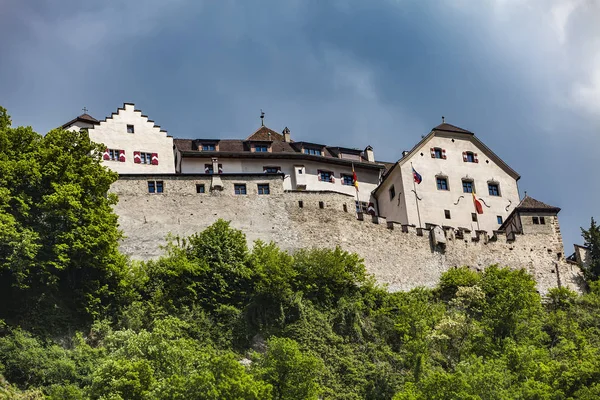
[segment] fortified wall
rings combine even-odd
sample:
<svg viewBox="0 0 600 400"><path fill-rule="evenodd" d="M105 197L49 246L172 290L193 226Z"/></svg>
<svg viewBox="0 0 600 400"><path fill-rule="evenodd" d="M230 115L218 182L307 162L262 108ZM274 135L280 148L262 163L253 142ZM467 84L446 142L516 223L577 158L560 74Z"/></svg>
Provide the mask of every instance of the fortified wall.
<svg viewBox="0 0 600 400"><path fill-rule="evenodd" d="M119 202L115 207L121 228L127 236L122 243L122 251L135 259L151 259L162 255L161 246L169 233L185 236L201 231L220 218L230 221L232 226L245 232L250 246L255 240L272 241L288 252L303 248L339 246L345 250L357 253L362 257L369 272L393 291L409 290L418 286L434 287L442 273L451 268L465 265L479 271L492 264L514 268L523 268L535 277L541 294L558 285L579 291L580 274L578 266L566 262L557 217L549 218L547 225L543 230L530 229L510 240L504 234L496 233L491 236L482 231L472 232L450 227L419 229L411 226L401 225L368 215L355 214L355 197L337 193L297 191L283 191L283 175L247 175L224 174L219 176L220 189L211 189L214 183L211 175L122 175L110 190L119 196ZM159 181L163 183L164 193L148 194L148 181ZM234 184L246 183L246 195L234 195ZM257 184L269 184L269 195L258 194ZM203 184L204 194L198 192Z"/></svg>

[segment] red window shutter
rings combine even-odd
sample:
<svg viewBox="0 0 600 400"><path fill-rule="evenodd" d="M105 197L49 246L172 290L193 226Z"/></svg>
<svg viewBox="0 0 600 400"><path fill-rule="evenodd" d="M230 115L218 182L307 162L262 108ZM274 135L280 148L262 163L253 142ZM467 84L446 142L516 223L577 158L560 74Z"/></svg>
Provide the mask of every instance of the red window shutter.
<svg viewBox="0 0 600 400"><path fill-rule="evenodd" d="M223 169L222 164L218 164L218 173L221 174L223 173Z"/></svg>
<svg viewBox="0 0 600 400"><path fill-rule="evenodd" d="M103 160L110 160L109 150L110 149L106 148L104 153L103 156Z"/></svg>
<svg viewBox="0 0 600 400"><path fill-rule="evenodd" d="M446 150L444 149L442 149L442 159L446 159L447 158L446 155Z"/></svg>
<svg viewBox="0 0 600 400"><path fill-rule="evenodd" d="M474 153L473 158L474 156L474 162L477 163L479 162L477 153Z"/></svg>
<svg viewBox="0 0 600 400"><path fill-rule="evenodd" d="M467 156L467 152L464 152L462 153L463 157L463 161L466 162L468 161Z"/></svg>
<svg viewBox="0 0 600 400"><path fill-rule="evenodd" d="M430 148L430 153L432 158L435 158L435 148Z"/></svg>
<svg viewBox="0 0 600 400"><path fill-rule="evenodd" d="M159 164L158 155L157 153L152 153L151 156L151 164L153 165L157 165Z"/></svg>
<svg viewBox="0 0 600 400"><path fill-rule="evenodd" d="M133 159L134 159L134 163L140 164L141 162L141 158L140 151L134 151L133 154L134 154Z"/></svg>
<svg viewBox="0 0 600 400"><path fill-rule="evenodd" d="M119 150L119 160L120 162L124 162L126 161L125 152L124 150Z"/></svg>
<svg viewBox="0 0 600 400"><path fill-rule="evenodd" d="M332 173L331 178L331 183L335 183L335 179Z"/></svg>
<svg viewBox="0 0 600 400"><path fill-rule="evenodd" d="M321 178L321 171L319 170L317 171L318 181L319 181L323 180Z"/></svg>

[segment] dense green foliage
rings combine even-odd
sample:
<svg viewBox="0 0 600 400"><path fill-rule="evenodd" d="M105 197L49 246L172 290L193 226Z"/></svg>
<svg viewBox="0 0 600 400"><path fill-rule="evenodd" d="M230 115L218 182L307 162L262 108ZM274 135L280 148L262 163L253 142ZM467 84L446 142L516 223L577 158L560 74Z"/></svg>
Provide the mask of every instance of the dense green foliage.
<svg viewBox="0 0 600 400"><path fill-rule="evenodd" d="M541 299L531 275L493 266L480 273L461 267L444 273L437 288L391 293L376 285L357 256L338 249L308 249L288 255L273 244L258 242L249 250L244 234L220 220L207 229L188 238L172 238L162 258L146 262L126 261L117 250L119 234L110 206L115 200L105 192L115 176L100 166L97 150L84 133L53 131L43 138L26 128L10 128L9 116L0 108L0 316L0 399L439 399L595 399L600 397L600 282L590 282L590 292L583 295L557 288Z"/></svg>
<svg viewBox="0 0 600 400"><path fill-rule="evenodd" d="M594 281L600 279L600 227L592 217L591 219L590 228L587 230L582 229L582 235L584 240L584 244L589 250L590 258L588 261L589 264L583 269L584 274L587 280Z"/></svg>

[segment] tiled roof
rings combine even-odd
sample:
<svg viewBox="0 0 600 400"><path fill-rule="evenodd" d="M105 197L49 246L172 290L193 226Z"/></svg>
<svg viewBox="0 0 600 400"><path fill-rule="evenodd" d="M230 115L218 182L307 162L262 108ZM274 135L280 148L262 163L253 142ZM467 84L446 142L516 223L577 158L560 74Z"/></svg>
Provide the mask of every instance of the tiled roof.
<svg viewBox="0 0 600 400"><path fill-rule="evenodd" d="M264 141L283 141L284 139L282 134L276 132L265 126L261 126L261 127L248 137L247 140Z"/></svg>
<svg viewBox="0 0 600 400"><path fill-rule="evenodd" d="M192 144L193 140L191 139L175 139L173 140L175 147L181 151L191 151L192 149Z"/></svg>
<svg viewBox="0 0 600 400"><path fill-rule="evenodd" d="M472 134L474 133L447 123L443 123L439 125L432 129L434 131L441 131L450 132L463 133Z"/></svg>
<svg viewBox="0 0 600 400"><path fill-rule="evenodd" d="M525 195L524 199L520 202L516 209L524 211L556 211L556 212L560 211L560 208L548 205L527 195Z"/></svg>
<svg viewBox="0 0 600 400"><path fill-rule="evenodd" d="M86 113L83 114L62 125L61 128L65 129L66 128L70 126L79 121L80 121L88 123L95 125L99 125L99 121L90 115Z"/></svg>

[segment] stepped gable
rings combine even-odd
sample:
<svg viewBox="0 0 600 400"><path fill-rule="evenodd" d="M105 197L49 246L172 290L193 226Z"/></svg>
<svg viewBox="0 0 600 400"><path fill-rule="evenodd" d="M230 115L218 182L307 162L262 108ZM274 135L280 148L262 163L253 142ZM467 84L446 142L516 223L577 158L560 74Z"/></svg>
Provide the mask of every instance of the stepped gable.
<svg viewBox="0 0 600 400"><path fill-rule="evenodd" d="M99 121L90 115L86 113L84 113L75 118L68 122L62 125L61 128L64 129L68 127L77 122L82 122L89 123L94 125L98 125Z"/></svg>
<svg viewBox="0 0 600 400"><path fill-rule="evenodd" d="M146 122L153 124L153 128L158 128L160 132L167 134L167 137L172 137L170 134L169 136L167 131L161 128L161 126L156 124L154 120L150 120L148 116L142 113L142 111L138 109L135 109L135 105L134 103L124 103L122 107L117 108L117 112L112 112L110 116L106 117L104 120L98 121L98 124L105 122L114 118L114 116L118 115L120 111L125 111L127 105L132 106L134 107L134 108L133 112L138 113L139 113L141 117L146 119Z"/></svg>
<svg viewBox="0 0 600 400"><path fill-rule="evenodd" d="M541 211L554 212L558 213L561 209L557 207L551 206L533 198L527 195L523 199L515 209L521 211Z"/></svg>

